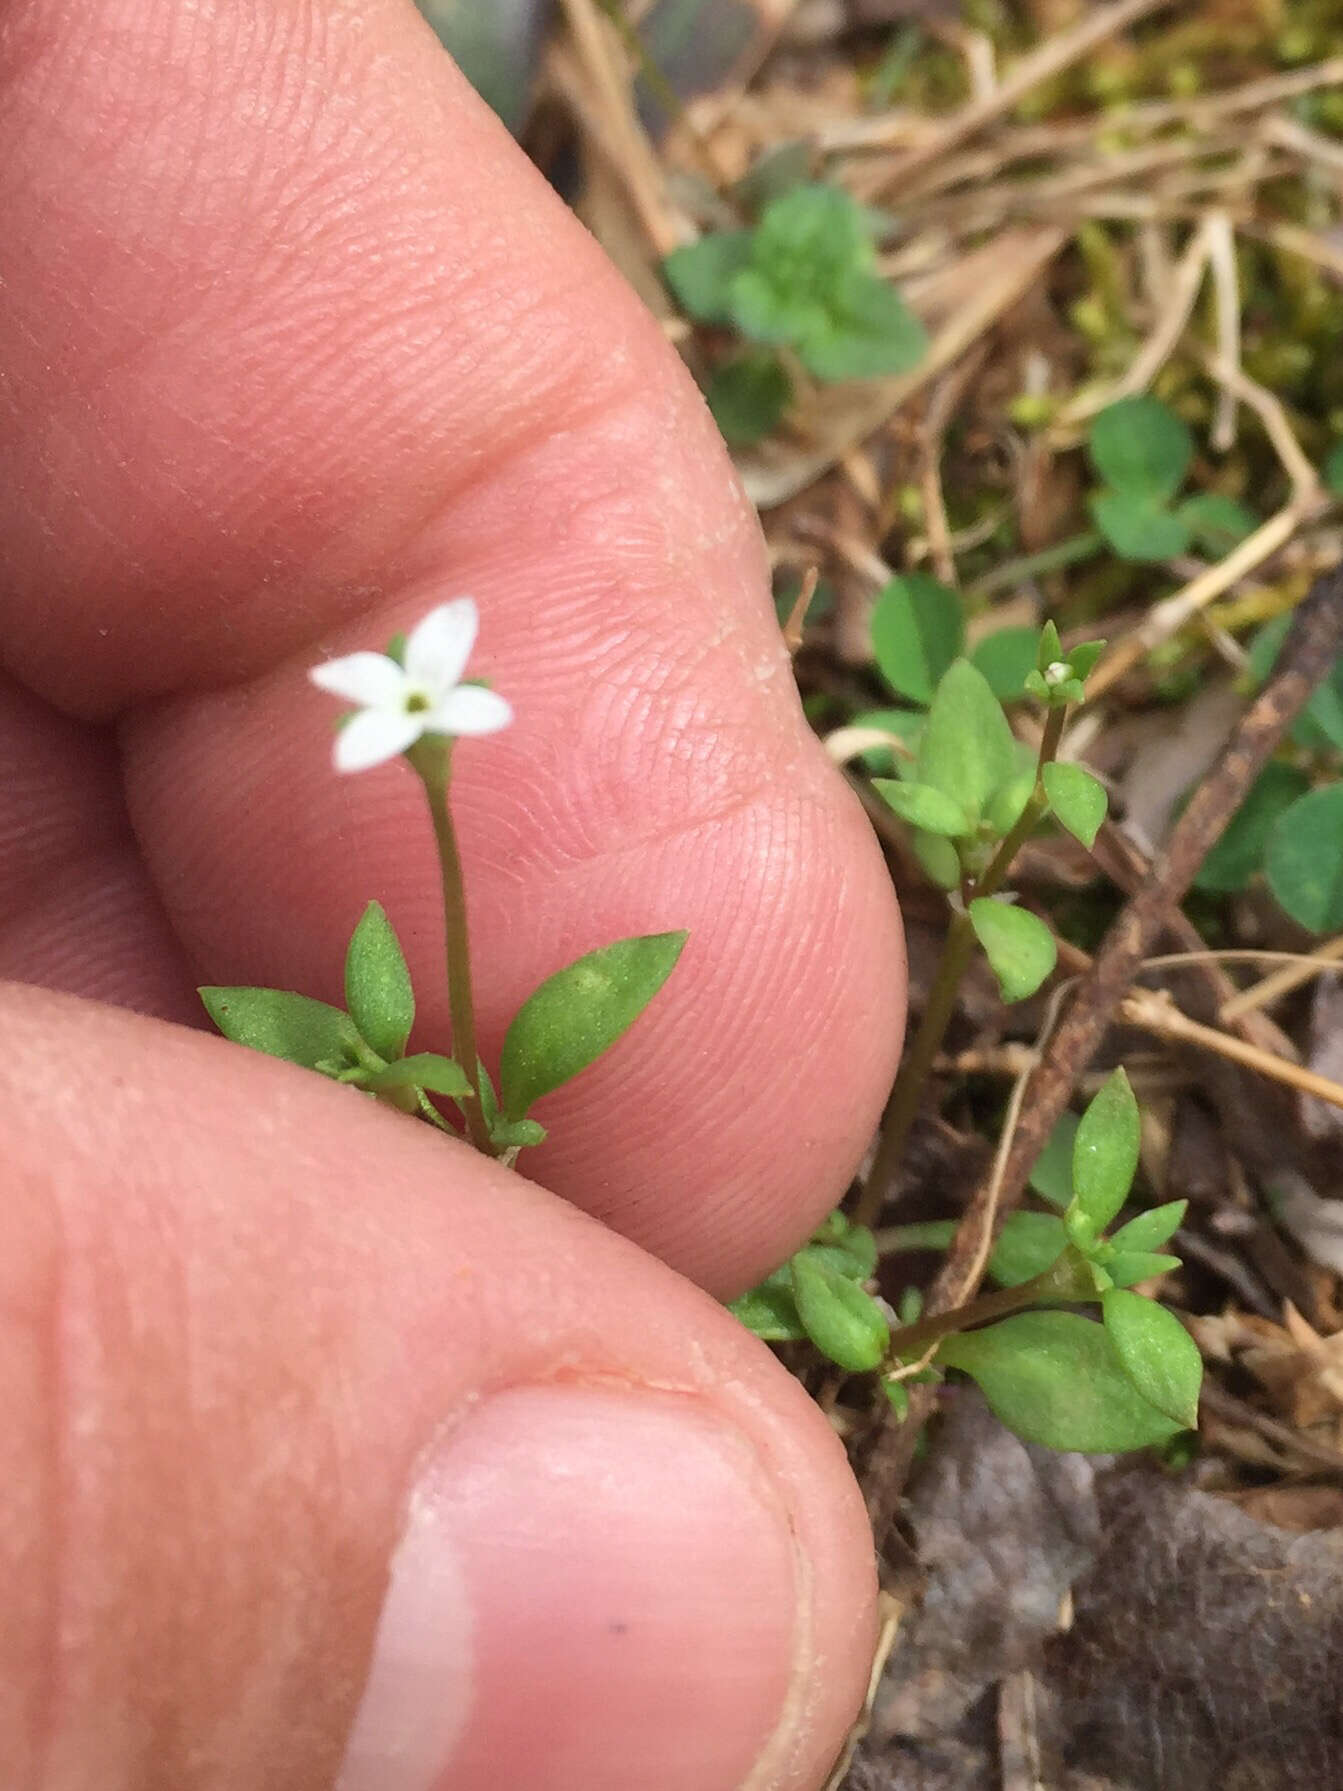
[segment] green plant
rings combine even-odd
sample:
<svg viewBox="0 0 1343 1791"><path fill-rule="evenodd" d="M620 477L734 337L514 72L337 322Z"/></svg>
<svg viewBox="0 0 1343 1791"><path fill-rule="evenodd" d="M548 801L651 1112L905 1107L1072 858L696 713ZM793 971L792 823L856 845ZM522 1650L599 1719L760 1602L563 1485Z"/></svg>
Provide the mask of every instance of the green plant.
<svg viewBox="0 0 1343 1791"><path fill-rule="evenodd" d="M1343 750L1343 658L1316 689L1290 730L1289 740L1310 766L1278 759L1267 764L1194 881L1201 890L1230 893L1244 888L1261 871L1275 899L1290 917L1312 932L1325 933L1343 929L1343 782L1339 781L1339 757ZM1256 684L1267 679L1281 648L1289 618L1285 614L1264 626L1250 645L1249 667Z"/></svg>
<svg viewBox="0 0 1343 1791"><path fill-rule="evenodd" d="M1071 1128L1069 1194L1060 1214L1015 1213L1004 1226L989 1268L1003 1288L960 1309L892 1327L890 1309L870 1291L876 1264L875 1240L866 1228L835 1212L795 1257L730 1307L754 1333L773 1342L807 1338L830 1360L850 1373L877 1372L897 1409L903 1409L905 1384L959 1369L977 1382L997 1416L1020 1437L1060 1450L1119 1451L1162 1443L1195 1423L1202 1368L1198 1348L1173 1314L1132 1287L1178 1266L1178 1259L1160 1252L1185 1214L1182 1200L1144 1211L1110 1233L1129 1193L1138 1162L1139 1122L1136 1102L1122 1069L1114 1073ZM895 1247L938 1247L951 1228L912 1226L894 1234ZM1098 1307L1099 1319L1058 1307L1060 1303Z"/></svg>
<svg viewBox="0 0 1343 1791"><path fill-rule="evenodd" d="M1162 562L1183 553L1194 544L1221 558L1256 527L1256 517L1234 499L1215 492L1201 492L1175 503L1193 460L1194 444L1185 423L1162 402L1148 394L1124 398L1097 414L1088 436L1088 452L1103 485L1088 501L1095 527L1121 559L1142 563Z"/></svg>
<svg viewBox="0 0 1343 1791"><path fill-rule="evenodd" d="M926 332L891 285L877 273L870 217L851 196L833 185L795 184L767 199L754 227L714 233L672 252L663 262L664 277L682 309L697 322L724 327L762 350L727 361L710 379L706 395L728 440L746 444L776 428L792 395L792 381L777 350L789 351L816 380L835 381L866 379L906 371L926 352Z"/></svg>
<svg viewBox="0 0 1343 1791"><path fill-rule="evenodd" d="M423 784L438 851L444 904L448 997L454 1053L405 1052L416 1017L416 999L402 948L381 904L370 901L354 930L345 959L345 1009L291 991L251 987L202 987L201 1000L222 1034L234 1042L301 1065L453 1133L454 1129L430 1097L443 1096L456 1105L466 1137L481 1150L512 1164L521 1150L544 1141L546 1129L529 1115L534 1104L585 1069L623 1034L658 992L676 964L687 935L677 932L633 937L593 950L542 982L517 1011L507 1031L499 1058L497 1090L477 1052L465 888L449 801L453 747L457 736L493 733L512 721L510 705L486 687L463 678L479 624L474 601L463 597L439 606L383 653L358 652L315 668L311 681L360 707L342 719L335 747L335 769L353 773L403 756Z"/></svg>

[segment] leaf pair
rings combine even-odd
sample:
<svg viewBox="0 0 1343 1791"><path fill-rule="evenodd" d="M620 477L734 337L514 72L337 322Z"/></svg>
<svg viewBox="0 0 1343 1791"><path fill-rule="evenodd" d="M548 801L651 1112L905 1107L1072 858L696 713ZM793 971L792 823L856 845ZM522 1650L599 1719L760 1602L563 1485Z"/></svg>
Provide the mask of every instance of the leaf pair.
<svg viewBox="0 0 1343 1791"><path fill-rule="evenodd" d="M1175 558L1195 543L1220 559L1257 527L1256 518L1233 498L1213 492L1196 494L1173 508L1172 503L1188 472L1195 451L1188 428L1166 405L1148 394L1122 399L1096 415L1087 441L1091 460L1105 484L1090 500L1090 510L1097 527L1120 558L1139 563L1155 563Z"/></svg>
<svg viewBox="0 0 1343 1791"><path fill-rule="evenodd" d="M263 988L205 987L198 992L224 1037L424 1112L429 1092L461 1102L477 1098L460 1063L431 1051L402 1056L414 1023L415 1001L407 964L391 924L379 903L371 901L356 927L347 954L344 980L348 1012L297 993ZM629 938L595 950L546 979L523 1004L508 1028L501 1054L498 1096L483 1065L478 1066L479 1096L493 1145L507 1153L542 1142L546 1131L527 1116L534 1103L580 1073L617 1040L645 1008L671 973L685 943L685 932Z"/></svg>
<svg viewBox="0 0 1343 1791"><path fill-rule="evenodd" d="M729 1308L747 1328L766 1341L799 1341L808 1337L828 1359L850 1372L867 1372L879 1366L889 1345L889 1326L882 1309L862 1285L875 1272L876 1248L871 1233L835 1211L817 1230L808 1244L759 1285L732 1302Z"/></svg>
<svg viewBox="0 0 1343 1791"><path fill-rule="evenodd" d="M381 905L371 901L352 934L346 958L345 989L348 1012L294 992L252 987L202 987L198 993L221 1034L233 1041L395 1100L404 1091L406 1105L415 1106L426 1090L455 1098L467 1095L470 1083L459 1063L436 1053L402 1054L415 1020L415 1002L408 969L397 937Z"/></svg>

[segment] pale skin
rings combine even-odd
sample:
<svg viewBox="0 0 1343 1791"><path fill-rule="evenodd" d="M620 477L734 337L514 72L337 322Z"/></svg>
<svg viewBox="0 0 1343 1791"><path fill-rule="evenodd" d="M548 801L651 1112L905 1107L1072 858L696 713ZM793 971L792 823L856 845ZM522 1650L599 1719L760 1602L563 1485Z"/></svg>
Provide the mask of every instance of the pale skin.
<svg viewBox="0 0 1343 1791"><path fill-rule="evenodd" d="M6 1438L0 1485L0 1755L15 1791L297 1791L334 1785L364 1699L342 1783L353 1791L706 1791L818 1787L860 1696L872 1646L873 1564L860 1498L828 1426L771 1356L716 1305L792 1249L846 1186L890 1086L903 1019L904 963L893 896L863 820L805 730L768 600L760 535L698 397L650 317L465 86L405 0L10 0L0 27L0 207L5 379L0 394L0 1038L0 1403ZM559 963L623 933L689 928L683 963L637 1031L542 1114L555 1135L522 1180L364 1099L198 1031L197 981L274 983L337 1000L345 938L372 895L399 925L421 993L420 1049L446 1040L432 839L404 766L338 779L329 766L331 704L305 682L312 663L385 640L458 591L481 605L479 668L515 707L514 727L459 749L457 783L487 1059L520 997ZM369 1662L407 1586L415 1671ZM452 1573L415 1551L423 1512L456 1549ZM415 1733L400 1765L380 1756L398 1722Z"/></svg>

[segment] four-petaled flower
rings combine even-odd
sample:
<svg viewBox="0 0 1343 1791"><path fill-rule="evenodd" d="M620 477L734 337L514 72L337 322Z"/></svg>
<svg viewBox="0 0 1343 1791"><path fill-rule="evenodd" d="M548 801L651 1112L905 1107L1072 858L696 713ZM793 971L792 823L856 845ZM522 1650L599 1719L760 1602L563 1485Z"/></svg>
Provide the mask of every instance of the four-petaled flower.
<svg viewBox="0 0 1343 1791"><path fill-rule="evenodd" d="M514 715L508 701L481 685L460 682L478 632L478 610L473 598L461 597L434 608L414 629L405 640L403 664L383 652L361 651L319 665L310 672L311 681L325 691L360 705L336 737L334 764L343 773L367 769L399 756L424 735L481 735L507 727Z"/></svg>

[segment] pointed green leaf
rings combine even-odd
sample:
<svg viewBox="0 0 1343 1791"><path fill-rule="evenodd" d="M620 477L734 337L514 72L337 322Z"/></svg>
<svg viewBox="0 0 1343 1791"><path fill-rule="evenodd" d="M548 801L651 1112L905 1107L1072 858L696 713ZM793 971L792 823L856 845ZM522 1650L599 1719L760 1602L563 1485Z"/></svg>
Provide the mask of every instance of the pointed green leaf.
<svg viewBox="0 0 1343 1791"><path fill-rule="evenodd" d="M415 1002L409 973L397 936L380 903L371 900L357 924L350 941L345 964L345 992L349 1013L360 1033L378 1055L388 1060L401 1057L414 1022Z"/></svg>
<svg viewBox="0 0 1343 1791"><path fill-rule="evenodd" d="M1122 1068L1115 1070L1087 1107L1078 1126L1073 1153L1073 1184L1077 1206L1096 1236L1103 1232L1123 1205L1137 1170L1140 1138L1139 1111L1128 1080Z"/></svg>
<svg viewBox="0 0 1343 1791"><path fill-rule="evenodd" d="M916 858L933 883L946 890L956 889L961 881L961 865L958 853L953 843L943 837L917 830L912 837L911 844Z"/></svg>
<svg viewBox="0 0 1343 1791"><path fill-rule="evenodd" d="M791 1258L790 1267L798 1314L816 1347L833 1362L851 1372L864 1372L878 1367L889 1345L889 1325L875 1301L852 1281L804 1250Z"/></svg>
<svg viewBox="0 0 1343 1791"><path fill-rule="evenodd" d="M1103 1453L1141 1448L1166 1440L1184 1426L1141 1397L1124 1368L1114 1344L1103 1326L1072 1312L1043 1310L1024 1312L983 1330L953 1336L942 1343L937 1358L940 1365L962 1369L976 1381L998 1418L1019 1437L1055 1450Z"/></svg>
<svg viewBox="0 0 1343 1791"><path fill-rule="evenodd" d="M1199 1348L1175 1316L1156 1302L1117 1287L1102 1295L1103 1322L1128 1376L1142 1398L1185 1428L1197 1427L1202 1365Z"/></svg>
<svg viewBox="0 0 1343 1791"><path fill-rule="evenodd" d="M827 1258L838 1271L852 1279L863 1281L875 1273L878 1259L875 1236L867 1227L851 1223L845 1214L837 1210L828 1217L813 1235L806 1248L813 1250L820 1249L828 1252Z"/></svg>
<svg viewBox="0 0 1343 1791"><path fill-rule="evenodd" d="M749 263L753 232L742 230L704 236L699 242L676 249L663 260L662 269L665 279L682 308L691 317L704 322L724 323L730 320L730 289L733 278Z"/></svg>
<svg viewBox="0 0 1343 1791"><path fill-rule="evenodd" d="M932 834L953 839L963 837L972 831L972 824L962 808L949 796L930 785L878 778L874 780L874 787L894 813L912 825Z"/></svg>
<svg viewBox="0 0 1343 1791"><path fill-rule="evenodd" d="M982 674L965 659L956 659L940 679L931 706L917 761L917 781L932 785L963 806L973 819L979 816L992 793L1013 776L1017 768L1015 742L1002 708Z"/></svg>
<svg viewBox="0 0 1343 1791"><path fill-rule="evenodd" d="M808 1334L799 1316L793 1294L790 1274L786 1268L776 1272L761 1283L729 1303L728 1309L755 1335L768 1342L801 1341Z"/></svg>
<svg viewBox="0 0 1343 1791"><path fill-rule="evenodd" d="M1097 527L1120 558L1135 563L1161 563L1185 552L1189 544L1189 531L1179 516L1157 503L1117 491L1101 491L1090 497L1089 508Z"/></svg>
<svg viewBox="0 0 1343 1791"><path fill-rule="evenodd" d="M1019 1286L1051 1267L1065 1248L1068 1241L1062 1221L1057 1215L1020 1211L1009 1214L995 1245L987 1267L991 1277L1002 1286Z"/></svg>
<svg viewBox="0 0 1343 1791"><path fill-rule="evenodd" d="M766 349L755 351L722 364L711 375L705 388L705 397L718 428L730 446L750 446L777 430L792 398L792 384L776 353Z"/></svg>
<svg viewBox="0 0 1343 1791"><path fill-rule="evenodd" d="M961 649L963 638L962 602L956 593L925 574L913 573L891 579L876 596L871 625L874 657L884 679L898 695L923 704L931 703L937 685Z"/></svg>
<svg viewBox="0 0 1343 1791"><path fill-rule="evenodd" d="M399 1087L418 1087L450 1097L460 1097L468 1094L470 1086L463 1068L453 1060L435 1053L426 1052L399 1059L367 1077L367 1086L376 1090L384 1090Z"/></svg>
<svg viewBox="0 0 1343 1791"><path fill-rule="evenodd" d="M627 1030L662 987L677 962L687 937L683 931L625 939L590 952L543 982L518 1011L507 1031L500 1059L499 1095L502 1112L510 1120L523 1118L531 1104L583 1071Z"/></svg>
<svg viewBox="0 0 1343 1791"><path fill-rule="evenodd" d="M984 818L996 839L1005 837L1020 818L1035 789L1036 773L1033 767L1019 772L993 792L986 807Z"/></svg>
<svg viewBox="0 0 1343 1791"><path fill-rule="evenodd" d="M918 363L928 348L928 338L923 326L899 294L883 277L854 269L842 275L823 308L811 311L796 332L795 341L800 360L817 379L832 381L879 378L905 371Z"/></svg>
<svg viewBox="0 0 1343 1791"><path fill-rule="evenodd" d="M1004 1002L1015 1002L1034 994L1054 968L1057 956L1056 942L1045 923L1032 913L993 898L979 898L970 903L968 912L975 932L995 973Z"/></svg>
<svg viewBox="0 0 1343 1791"><path fill-rule="evenodd" d="M1048 619L1041 628L1035 662L1035 668L1042 676L1052 665L1062 662L1064 657L1058 628L1052 619Z"/></svg>
<svg viewBox="0 0 1343 1791"><path fill-rule="evenodd" d="M1104 652L1107 643L1103 638L1080 643L1071 649L1066 656L1066 660L1076 678L1084 681L1099 661Z"/></svg>
<svg viewBox="0 0 1343 1791"><path fill-rule="evenodd" d="M1158 1250L1174 1233L1182 1222L1188 1205L1187 1200L1177 1200L1150 1209L1131 1220L1111 1235L1109 1242L1116 1250L1146 1252Z"/></svg>
<svg viewBox="0 0 1343 1791"><path fill-rule="evenodd" d="M1312 933L1333 933L1343 929L1343 781L1316 788L1298 799L1277 818L1269 833L1265 857L1265 872L1271 892L1287 914Z"/></svg>
<svg viewBox="0 0 1343 1791"><path fill-rule="evenodd" d="M1073 1151L1080 1118L1070 1111L1065 1111L1056 1123L1030 1174L1029 1184L1034 1191L1060 1210L1067 1208L1073 1197L1072 1170Z"/></svg>
<svg viewBox="0 0 1343 1791"><path fill-rule="evenodd" d="M1127 397L1101 411L1092 422L1088 442L1090 456L1100 476L1115 492L1160 504L1170 499L1181 486L1193 456L1193 442L1187 427L1167 406L1149 395Z"/></svg>
<svg viewBox="0 0 1343 1791"><path fill-rule="evenodd" d="M1042 774L1044 786L1053 812L1062 826L1090 850L1107 810L1107 794L1100 782L1082 767L1071 763L1054 762L1045 765Z"/></svg>
<svg viewBox="0 0 1343 1791"><path fill-rule="evenodd" d="M207 1011L222 1034L231 1041L311 1069L324 1062L354 1064L359 1038L352 1020L342 1010L296 993L266 988L207 986L197 990Z"/></svg>
<svg viewBox="0 0 1343 1791"><path fill-rule="evenodd" d="M1107 1257L1104 1266L1114 1287L1125 1288L1167 1273L1181 1266L1178 1257L1153 1252L1124 1250Z"/></svg>

